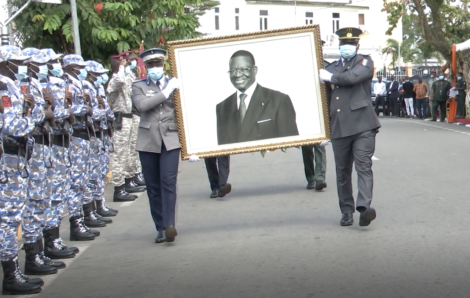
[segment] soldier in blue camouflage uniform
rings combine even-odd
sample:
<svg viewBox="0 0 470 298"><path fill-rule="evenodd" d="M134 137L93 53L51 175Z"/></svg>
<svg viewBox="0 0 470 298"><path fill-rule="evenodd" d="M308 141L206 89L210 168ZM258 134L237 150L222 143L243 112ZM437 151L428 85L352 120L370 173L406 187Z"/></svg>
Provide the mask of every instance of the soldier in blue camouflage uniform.
<svg viewBox="0 0 470 298"><path fill-rule="evenodd" d="M85 224L82 209L84 198L92 197L90 188L88 183L89 179L89 166L88 161L90 157L90 133L89 129L90 121L93 111L90 105L90 95L85 93L83 82L87 76L86 65L82 57L78 55L67 55L63 57L63 64L66 75L66 91L65 98L72 101L72 111L75 117L75 121L72 125L73 131L70 141L69 154L71 158L70 185L70 190L67 197L68 209L70 217L70 241L79 241L94 240L96 236L99 236L99 231L89 229Z"/></svg>
<svg viewBox="0 0 470 298"><path fill-rule="evenodd" d="M113 151L113 146L110 132L109 122L114 121L114 115L109 107L103 85L103 75L109 71L96 61L89 60L86 67L89 76L89 80L92 81L97 92L97 99L99 102L100 108L104 110L104 117L98 122L94 123L96 137L97 137L100 143L95 145L101 147L97 155L92 155L98 167L97 172L91 175L96 175L96 188L94 194L94 199L96 206L97 213L101 216L114 216L118 213L114 210L109 208L105 203L104 193L105 181L106 176L109 171L109 163L110 151Z"/></svg>
<svg viewBox="0 0 470 298"><path fill-rule="evenodd" d="M44 236L45 256L52 259L72 258L80 251L75 247L67 247L60 237L59 229L64 211L67 204L67 196L70 189L70 172L71 162L68 149L69 145L70 137L73 131L70 124L75 120L71 109L72 103L67 102L65 98L65 91L66 83L64 79L64 72L60 63L60 59L62 55L57 54L51 49L42 49L41 52L50 59L47 64L50 74L48 82L48 88L52 94L54 106L53 110L55 123L53 127L51 156L53 167L49 168L47 173L46 208L47 208L43 234Z"/></svg>
<svg viewBox="0 0 470 298"><path fill-rule="evenodd" d="M34 116L35 128L30 135L34 141L31 157L28 162L28 173L29 171L28 184L27 203L23 215L22 230L26 255L25 268L25 274L40 275L54 274L58 272L56 267L65 268L64 262L52 262L48 259L49 264L45 264L42 258L44 250L43 246L42 237L43 224L45 213L45 204L47 176L47 168L52 167L49 144L49 136L52 131L48 121L53 119L52 104L52 96L42 86L40 80L43 79L47 80L48 69L45 64L48 59L41 54L40 50L33 48L26 48L20 53L24 56L31 58L24 62L28 67L28 77L20 82L20 87L26 94L30 94L34 97L35 107L40 109L40 113Z"/></svg>
<svg viewBox="0 0 470 298"><path fill-rule="evenodd" d="M101 177L100 154L104 149L102 141L102 132L106 127L104 123L106 119L106 112L103 100L98 95L98 88L100 84L100 80L98 80L103 73L97 74L89 70L95 71L97 69L90 68L90 64L86 63L87 78L83 83L90 97L91 106L93 110L93 114L90 118L93 124L90 128L90 155L88 161L89 178L88 183L91 192L84 194L83 208L85 216L85 225L92 227L105 227L107 223L112 223L111 219L102 216L96 213L94 200L97 196L101 196L100 183Z"/></svg>
<svg viewBox="0 0 470 298"><path fill-rule="evenodd" d="M44 282L39 278L29 278L22 273L19 267L17 233L22 219L27 197L27 180L28 176L26 168L29 148L28 144L29 134L36 128L32 115L37 119L41 111L35 107L34 98L30 95L23 96L15 81L22 81L27 75L27 69L21 65L28 57L22 57L20 49L13 46L1 46L0 51L0 79L1 107L3 119L1 135L2 139L2 150L0 182L0 255L3 271L2 295L13 294L17 295L39 293Z"/></svg>

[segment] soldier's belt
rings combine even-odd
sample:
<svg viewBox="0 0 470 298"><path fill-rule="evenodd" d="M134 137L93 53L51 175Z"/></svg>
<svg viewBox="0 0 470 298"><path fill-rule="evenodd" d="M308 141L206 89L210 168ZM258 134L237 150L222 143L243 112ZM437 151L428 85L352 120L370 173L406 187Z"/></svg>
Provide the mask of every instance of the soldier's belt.
<svg viewBox="0 0 470 298"><path fill-rule="evenodd" d="M88 130L86 129L74 129L72 136L75 137L80 138L85 140L89 140L90 139L89 137Z"/></svg>
<svg viewBox="0 0 470 298"><path fill-rule="evenodd" d="M67 135L53 135L52 144L58 146L66 148L69 148L69 139Z"/></svg>
<svg viewBox="0 0 470 298"><path fill-rule="evenodd" d="M17 144L13 144L5 143L3 145L4 149L4 153L7 154L12 155L16 155L24 157L28 160L31 158L32 154L31 150L28 150L28 156L26 156L26 143Z"/></svg>
<svg viewBox="0 0 470 298"><path fill-rule="evenodd" d="M120 117L125 118L132 118L133 116L133 114L131 113L125 113L119 112L115 112L114 114L115 118L119 118L117 117L122 118Z"/></svg>

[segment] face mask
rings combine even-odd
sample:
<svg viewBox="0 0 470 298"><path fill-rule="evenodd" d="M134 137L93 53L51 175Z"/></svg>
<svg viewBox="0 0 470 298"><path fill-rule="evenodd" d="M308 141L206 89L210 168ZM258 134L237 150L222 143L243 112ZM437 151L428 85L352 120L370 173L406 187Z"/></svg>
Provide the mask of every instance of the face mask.
<svg viewBox="0 0 470 298"><path fill-rule="evenodd" d="M101 75L99 78L98 76L94 83L95 86L98 87L102 84L103 81Z"/></svg>
<svg viewBox="0 0 470 298"><path fill-rule="evenodd" d="M349 59L355 56L356 55L357 47L353 45L344 45L340 46L340 52L341 56L345 59Z"/></svg>
<svg viewBox="0 0 470 298"><path fill-rule="evenodd" d="M102 83L105 84L108 82L109 78L107 74L104 74L100 77L102 77Z"/></svg>
<svg viewBox="0 0 470 298"><path fill-rule="evenodd" d="M18 66L18 69L16 74L15 75L16 79L20 81L27 77L27 66Z"/></svg>
<svg viewBox="0 0 470 298"><path fill-rule="evenodd" d="M37 74L38 78L42 79L47 78L48 73L48 69L47 65L42 65L37 68L39 68L39 72Z"/></svg>
<svg viewBox="0 0 470 298"><path fill-rule="evenodd" d="M444 78L444 76L439 76L439 80L443 80Z"/></svg>
<svg viewBox="0 0 470 298"><path fill-rule="evenodd" d="M161 79L163 76L163 67L154 67L147 70L147 74L153 81L157 81Z"/></svg>
<svg viewBox="0 0 470 298"><path fill-rule="evenodd" d="M129 67L128 65L125 69L125 74L127 75L131 73L130 65Z"/></svg>
<svg viewBox="0 0 470 298"><path fill-rule="evenodd" d="M49 71L51 72L53 76L58 77L62 77L63 75L63 70L60 64L59 63L56 63L52 64L53 69Z"/></svg>
<svg viewBox="0 0 470 298"><path fill-rule="evenodd" d="M130 69L132 70L136 68L135 67L137 66L137 61L135 60L133 60L130 65Z"/></svg>
<svg viewBox="0 0 470 298"><path fill-rule="evenodd" d="M462 77L460 76L456 78L459 80L462 80Z"/></svg>
<svg viewBox="0 0 470 298"><path fill-rule="evenodd" d="M88 74L86 69L80 69L79 72L80 70L80 74L77 75L78 79L82 81L86 79Z"/></svg>

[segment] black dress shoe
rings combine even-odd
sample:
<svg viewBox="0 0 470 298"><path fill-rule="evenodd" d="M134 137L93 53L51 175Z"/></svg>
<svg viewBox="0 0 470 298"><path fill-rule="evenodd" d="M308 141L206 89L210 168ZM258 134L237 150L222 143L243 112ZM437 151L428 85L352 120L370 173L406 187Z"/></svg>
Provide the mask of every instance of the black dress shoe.
<svg viewBox="0 0 470 298"><path fill-rule="evenodd" d="M175 227L171 225L167 227L165 231L166 241L167 242L174 242L175 238L177 235L177 231Z"/></svg>
<svg viewBox="0 0 470 298"><path fill-rule="evenodd" d="M309 181L306 188L309 189L315 189L315 183L316 185L315 181Z"/></svg>
<svg viewBox="0 0 470 298"><path fill-rule="evenodd" d="M231 192L231 184L229 183L225 184L227 185L222 186L218 192L218 197L223 197L227 194Z"/></svg>
<svg viewBox="0 0 470 298"><path fill-rule="evenodd" d="M213 190L210 195L210 198L217 198L218 196L218 190Z"/></svg>
<svg viewBox="0 0 470 298"><path fill-rule="evenodd" d="M166 242L166 239L164 231L158 231L157 236L155 239L155 243L161 243Z"/></svg>
<svg viewBox="0 0 470 298"><path fill-rule="evenodd" d="M376 212L374 208L368 207L365 211L361 212L360 216L360 220L359 225L362 226L366 226L370 225L371 221L373 221L376 217Z"/></svg>
<svg viewBox="0 0 470 298"><path fill-rule="evenodd" d="M352 225L354 221L353 217L353 213L343 213L342 217L340 222L341 226L350 226Z"/></svg>
<svg viewBox="0 0 470 298"><path fill-rule="evenodd" d="M320 191L324 189L325 188L327 188L327 186L326 182L322 181L316 181L315 188L315 190Z"/></svg>

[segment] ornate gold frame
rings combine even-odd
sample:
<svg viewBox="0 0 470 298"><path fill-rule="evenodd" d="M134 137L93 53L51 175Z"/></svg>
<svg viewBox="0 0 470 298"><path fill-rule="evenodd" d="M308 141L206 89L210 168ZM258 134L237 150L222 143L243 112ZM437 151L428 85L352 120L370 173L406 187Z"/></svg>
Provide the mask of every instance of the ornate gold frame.
<svg viewBox="0 0 470 298"><path fill-rule="evenodd" d="M324 69L324 64L321 38L319 25L307 25L305 26L263 31L233 35L205 38L201 38L168 42L168 58L170 65L171 72L173 77L178 77L176 64L175 49L194 46L216 44L222 42L228 42L248 40L269 37L311 32L313 33L315 42L315 48L317 60L317 65ZM329 140L331 135L330 130L328 108L328 104L326 96L326 88L324 84L319 84L321 89L321 95L322 109L326 138L309 139L304 141L286 142L273 144L264 146L260 145L254 146L244 147L234 150L221 150L199 153L198 157L202 158L252 152L302 146L321 143L322 141ZM180 94L177 90L174 94L175 114L178 127L179 140L182 147L181 154L182 160L187 160L190 156L187 151L187 146L185 136L185 129L184 125Z"/></svg>

